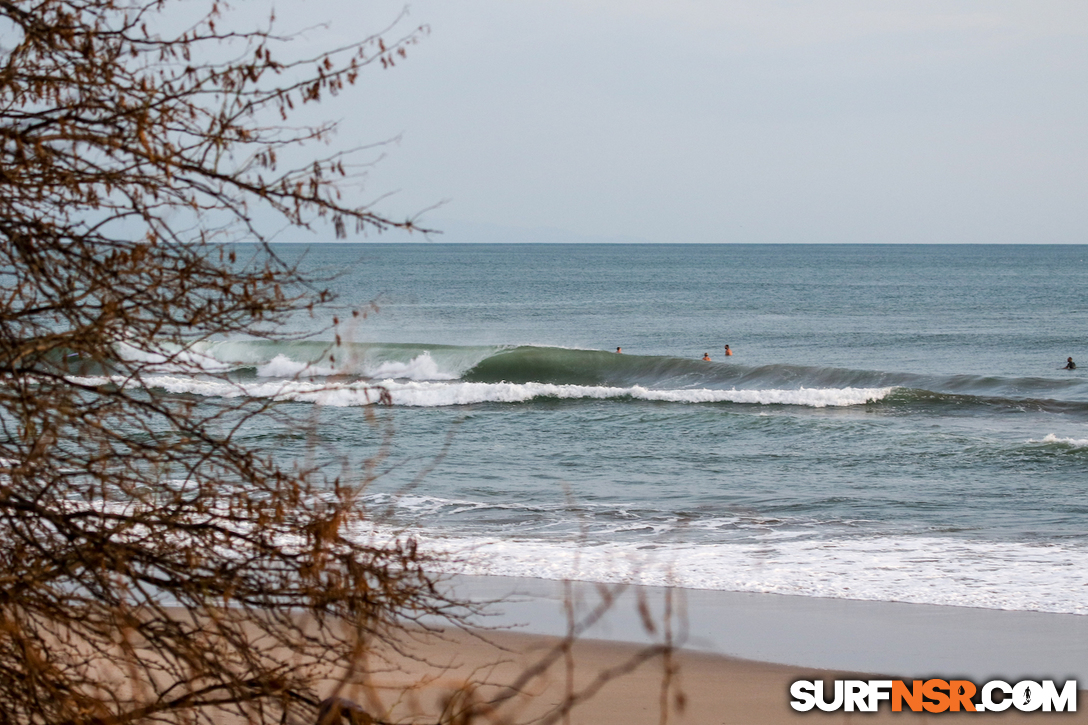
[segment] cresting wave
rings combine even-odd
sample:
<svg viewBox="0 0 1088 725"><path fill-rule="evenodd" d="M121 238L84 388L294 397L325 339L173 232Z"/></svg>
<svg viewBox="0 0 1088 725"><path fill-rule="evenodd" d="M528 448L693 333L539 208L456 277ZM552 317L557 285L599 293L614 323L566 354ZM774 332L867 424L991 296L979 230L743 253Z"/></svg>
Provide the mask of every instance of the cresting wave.
<svg viewBox="0 0 1088 725"><path fill-rule="evenodd" d="M428 407L491 403L519 403L548 399L639 400L684 403L724 403L821 407L881 404L900 408L945 408L964 410L979 407L1073 413L1088 417L1088 386L1078 379L1002 378L971 376L930 377L902 373L791 365L748 366L731 362L712 362L664 356L621 355L602 351L530 346L456 346L368 343L355 343L337 347L321 342L271 342L246 340L205 343L172 354L150 355L121 350L122 355L146 364L144 383L170 392L215 397L248 396L335 406L369 405L378 400L374 386L386 388L395 405Z"/></svg>

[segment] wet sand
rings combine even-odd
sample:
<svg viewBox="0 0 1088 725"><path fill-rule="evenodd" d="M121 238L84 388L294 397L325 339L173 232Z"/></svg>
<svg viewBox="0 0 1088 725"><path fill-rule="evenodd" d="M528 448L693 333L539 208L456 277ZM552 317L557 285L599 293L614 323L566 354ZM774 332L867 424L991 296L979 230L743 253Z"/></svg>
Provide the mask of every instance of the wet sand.
<svg viewBox="0 0 1088 725"><path fill-rule="evenodd" d="M894 673L906 677L965 678L973 681L1039 679L1088 681L1088 616L751 593L673 589L672 594L675 624L686 631L683 648L752 660L845 671ZM488 608L492 616L475 619L480 625L514 627L525 633L560 635L566 632L564 600L570 594L582 615L600 603L600 585L573 582L568 589L560 582L541 579L461 576L449 580L457 594L479 602L496 602ZM655 638L643 629L637 605L640 598L659 620L666 610L667 590L657 587L610 587L609 592L617 598L607 615L584 633L590 638L647 643Z"/></svg>
<svg viewBox="0 0 1088 725"><path fill-rule="evenodd" d="M404 648L376 652L347 682L325 680L320 696L338 694L356 700L386 723L434 723L452 692L472 688L485 716L476 723L563 722L602 725L667 722L701 724L799 722L940 722L968 717L974 721L1088 723L1088 692L1080 691L1080 712L894 713L885 701L878 712L794 712L789 687L795 680L874 679L968 679L980 685L988 680L1054 679L1061 684L1088 670L1088 617L948 607L644 587L603 587L593 584L496 577L455 577L448 582L457 595L487 605L488 616L469 618L478 630L406 629ZM646 649L664 642L667 623L677 646L670 659ZM604 597L614 597L606 614L587 627L587 619ZM582 628L568 654L561 637L572 623ZM577 693L578 703L565 721L561 707L569 693ZM532 669L551 656L550 666ZM527 670L535 675L518 683Z"/></svg>
<svg viewBox="0 0 1088 725"><path fill-rule="evenodd" d="M968 717L973 721L1032 722L1056 720L1088 723L1088 698L1080 692L1080 713L1022 713L1014 709L999 713L894 713L885 701L878 712L795 712L790 706L789 686L796 680L835 679L968 679L980 685L989 680L1055 679L1060 685L1088 669L1088 617L964 608L709 591L669 590L650 587L603 587L594 584L497 577L454 577L449 583L458 595L487 605L488 616L472 620L489 629L421 637L412 647L415 657L391 656L392 669L374 676L372 689L350 686L342 693L357 698L392 722L433 721L445 696L471 682L484 702L500 702L491 716L495 722L524 722L559 716L566 693L601 688L571 711L569 722L596 725L668 722L702 724L799 722L940 722ZM569 656L558 656L545 671L523 684L523 696L508 697L510 684L559 646L572 622L582 627L603 598L614 598L606 614L583 629ZM647 658L629 672L626 668L664 640L666 621L678 646L669 663L660 655Z"/></svg>
<svg viewBox="0 0 1088 725"><path fill-rule="evenodd" d="M663 658L653 657L634 670L608 680L592 698L572 709L569 722L590 725L613 725L662 722L662 701L666 702L667 722L714 725L801 722L940 722L969 718L974 722L1088 722L1088 713L1022 713L1012 710L1002 713L892 713L885 702L878 713L819 712L797 713L790 707L789 684L798 679L867 679L871 676L746 660L683 650L675 655L676 671L665 699L661 696L665 672ZM479 691L483 701L503 694L519 673L530 667L560 642L556 637L509 632L487 632L477 636L462 632L446 633L440 638L428 638L418 649L430 664L400 657L395 660L404 670L375 675L372 692L387 707L399 697L401 702L384 713L391 721L422 721L437 714L439 704L449 693L469 681L487 683ZM509 699L491 714L499 722L525 722L550 714L556 717L568 685L578 692L591 685L601 672L622 667L639 656L642 645L586 639L573 645L569 662L562 657L540 677L527 682L526 697ZM348 686L342 693L367 702L365 688ZM403 688L422 679L427 681L404 700ZM677 693L683 693L684 708L677 709Z"/></svg>

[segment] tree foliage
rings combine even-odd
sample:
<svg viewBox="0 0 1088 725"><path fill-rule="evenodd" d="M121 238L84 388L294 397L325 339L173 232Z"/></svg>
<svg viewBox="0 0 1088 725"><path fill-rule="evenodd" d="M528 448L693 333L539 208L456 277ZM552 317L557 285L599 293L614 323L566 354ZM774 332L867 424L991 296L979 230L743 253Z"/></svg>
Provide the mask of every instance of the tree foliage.
<svg viewBox="0 0 1088 725"><path fill-rule="evenodd" d="M214 406L169 394L155 379L165 371L218 376L191 353L194 343L227 335L274 335L288 316L331 301L328 291L276 257L258 220L270 212L290 227L330 224L338 233L413 227L353 203L351 159L337 153L314 160L312 146L333 131L332 126L290 126L294 113L350 86L368 66L389 66L425 31L420 27L392 41L376 35L315 56L283 59L292 46L269 25L253 30L233 29L226 4L151 0L0 0L0 704L0 723L105 724L151 721L215 722L225 710L256 722L270 722L317 705L314 678L415 616L447 611L448 605L424 570L427 562L410 540L369 538L358 497L367 475L330 480L318 468L285 470L240 438L253 417L270 414L270 402L238 397ZM253 242L241 259L228 242Z"/></svg>

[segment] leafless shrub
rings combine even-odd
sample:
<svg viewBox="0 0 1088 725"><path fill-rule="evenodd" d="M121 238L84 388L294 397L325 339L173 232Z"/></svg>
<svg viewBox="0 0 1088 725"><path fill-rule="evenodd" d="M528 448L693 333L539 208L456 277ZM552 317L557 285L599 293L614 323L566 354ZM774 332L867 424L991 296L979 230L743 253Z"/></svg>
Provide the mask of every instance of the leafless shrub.
<svg viewBox="0 0 1088 725"><path fill-rule="evenodd" d="M350 156L338 154L285 167L281 159L327 137L333 126L287 126L294 111L348 88L368 66L390 67L426 30L418 27L392 40L380 34L312 57L285 58L287 43L273 28L236 30L224 2L149 0L0 0L0 704L1 724L120 725L137 722L218 722L226 714L244 722L314 721L320 697L314 685L332 671L351 673L376 641L396 647L397 633L410 623L463 612L443 595L429 569L431 562L410 537L377 538L358 500L372 473L335 477L317 463L287 470L242 439L253 420L274 413L274 402L242 395L213 404L170 393L158 377L169 371L226 380L192 353L195 344L235 334L282 339L285 321L333 301L321 284L275 256L258 216L270 212L289 227L329 224L337 233L415 227L345 201L344 186L355 178ZM443 722L468 722L480 714L469 690L450 699Z"/></svg>

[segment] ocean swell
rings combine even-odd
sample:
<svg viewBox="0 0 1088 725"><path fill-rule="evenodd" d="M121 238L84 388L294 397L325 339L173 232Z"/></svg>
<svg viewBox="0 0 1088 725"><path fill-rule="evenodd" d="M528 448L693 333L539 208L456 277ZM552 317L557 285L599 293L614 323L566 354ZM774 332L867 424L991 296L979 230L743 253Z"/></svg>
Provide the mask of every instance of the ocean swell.
<svg viewBox="0 0 1088 725"><path fill-rule="evenodd" d="M374 343L351 343L340 346L314 341L278 342L246 340L202 343L185 350L150 354L121 349L121 357L141 364L142 384L174 393L227 398L243 396L335 406L371 405L379 399L374 386L385 388L395 406L434 407L492 403L525 403L536 400L629 400L673 403L787 405L821 408L874 404L903 412L948 411L954 414L996 409L1009 412L1038 411L1064 413L1088 418L1088 386L1076 379L1004 378L974 376L928 377L905 373L794 365L748 365L663 356L623 355L604 351L531 346L464 346ZM134 386L135 381L106 375L100 379Z"/></svg>

